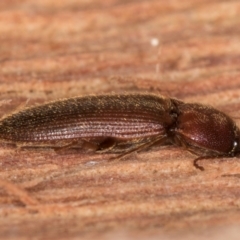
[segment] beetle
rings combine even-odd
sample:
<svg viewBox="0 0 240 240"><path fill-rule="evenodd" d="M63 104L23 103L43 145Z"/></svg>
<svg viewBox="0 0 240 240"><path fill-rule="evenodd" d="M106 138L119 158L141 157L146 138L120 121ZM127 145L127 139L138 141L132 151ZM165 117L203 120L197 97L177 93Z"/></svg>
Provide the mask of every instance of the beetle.
<svg viewBox="0 0 240 240"><path fill-rule="evenodd" d="M134 94L87 96L71 98L55 101L41 105L24 109L16 113L7 116L0 120L0 140L4 142L11 143L21 146L51 146L56 149L62 149L75 147L79 145L83 147L91 148L98 152L104 152L119 153L118 157L122 157L129 153L149 147L153 145L161 145L169 143L186 148L186 149L199 157L194 160L194 166L201 170L205 169L196 162L206 158L231 157L237 155L240 151L239 143L240 135L240 131L233 120L226 114L210 106L196 103L186 103L177 99L165 97L161 95L147 94L138 94Z"/></svg>

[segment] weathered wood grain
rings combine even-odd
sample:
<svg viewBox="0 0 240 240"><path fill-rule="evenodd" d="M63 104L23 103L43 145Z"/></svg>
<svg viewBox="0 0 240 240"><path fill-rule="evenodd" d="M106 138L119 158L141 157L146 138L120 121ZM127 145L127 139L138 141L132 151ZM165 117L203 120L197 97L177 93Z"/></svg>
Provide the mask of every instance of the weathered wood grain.
<svg viewBox="0 0 240 240"><path fill-rule="evenodd" d="M158 93L179 98L185 101L209 104L231 115L240 125L240 50L239 46L240 36L240 2L215 0L211 1L200 0L166 1L160 0L127 1L109 0L99 1L91 0L85 1L47 0L0 1L0 115L4 116L25 107L57 99L89 94L137 92L145 92ZM109 154L100 155L82 152L68 152L59 155L51 149L21 149L1 144L0 149L0 239L71 239L75 238L96 239L160 239L204 239L210 236L214 239L237 238L240 233L240 159L219 159L202 161L206 172L197 171L192 165L194 156L184 150L172 146L156 147L144 152L133 154L125 161L108 162Z"/></svg>

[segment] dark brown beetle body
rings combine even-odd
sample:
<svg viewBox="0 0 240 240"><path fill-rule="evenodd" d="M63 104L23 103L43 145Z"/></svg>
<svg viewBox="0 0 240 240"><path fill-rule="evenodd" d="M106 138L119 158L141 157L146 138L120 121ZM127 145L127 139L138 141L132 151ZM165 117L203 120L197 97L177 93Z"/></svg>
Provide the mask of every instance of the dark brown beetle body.
<svg viewBox="0 0 240 240"><path fill-rule="evenodd" d="M20 143L34 142L37 143L49 141L53 141L66 139L97 138L136 139L157 136L166 134L166 126L171 126L175 121L175 116L171 116L171 111L174 111L175 106L171 104L171 100L163 97L159 97L152 95L140 95L115 95L91 96L74 98L53 102L35 107L26 109L15 114L11 115L0 121L0 139Z"/></svg>
<svg viewBox="0 0 240 240"><path fill-rule="evenodd" d="M156 144L162 144L169 142L184 147L195 154L206 158L223 156L232 157L239 153L240 149L239 144L240 131L232 119L225 114L211 107L198 104L184 103L178 100L149 94L127 94L125 95L113 95L91 96L66 99L26 109L15 114L8 116L0 121L0 138L2 141L14 143L27 146L34 146L53 145L63 141L71 146L76 145L80 141L95 142L97 151L122 152L124 154ZM198 166L195 160L195 166L202 170L202 167Z"/></svg>

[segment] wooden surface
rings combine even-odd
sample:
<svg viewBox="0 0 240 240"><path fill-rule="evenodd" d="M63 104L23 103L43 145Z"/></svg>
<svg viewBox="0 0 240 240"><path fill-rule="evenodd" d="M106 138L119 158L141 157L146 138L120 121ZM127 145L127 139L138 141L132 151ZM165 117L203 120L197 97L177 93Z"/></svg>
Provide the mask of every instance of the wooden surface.
<svg viewBox="0 0 240 240"><path fill-rule="evenodd" d="M101 1L91 0L82 1L72 0L34 0L12 1L2 0L0 6L0 115L4 116L20 109L56 99L90 94L132 92L145 92L158 93L188 101L209 104L229 114L240 126L240 1L170 0L156 0L130 1L108 0ZM171 146L162 148L158 147L132 155L125 161L107 162L109 155L98 155L91 153L68 153L59 155L50 149L27 149L21 150L2 144L0 150L0 239L81 239L192 239L238 239L240 232L240 162L239 158L208 160L201 162L206 170L202 172L195 169L192 164L195 156L182 149Z"/></svg>

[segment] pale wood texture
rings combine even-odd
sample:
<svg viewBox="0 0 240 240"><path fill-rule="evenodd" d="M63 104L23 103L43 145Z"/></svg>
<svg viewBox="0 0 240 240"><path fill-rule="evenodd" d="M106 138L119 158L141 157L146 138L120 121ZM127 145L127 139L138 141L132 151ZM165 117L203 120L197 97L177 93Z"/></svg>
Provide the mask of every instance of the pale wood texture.
<svg viewBox="0 0 240 240"><path fill-rule="evenodd" d="M0 6L0 115L4 116L25 107L61 98L83 95L116 92L145 92L158 93L188 101L209 104L235 117L239 125L240 107L240 1L170 0L156 0L130 1L108 0L101 1L91 0L22 0L2 0ZM115 239L210 239L238 239L240 232L240 158L202 161L206 172L197 171L191 164L195 156L182 149L174 147L156 147L151 150L132 155L125 161L107 163L108 155L98 155L91 153L72 153L59 155L50 149L29 149L21 150L2 144L0 148L0 238L5 239Z"/></svg>

